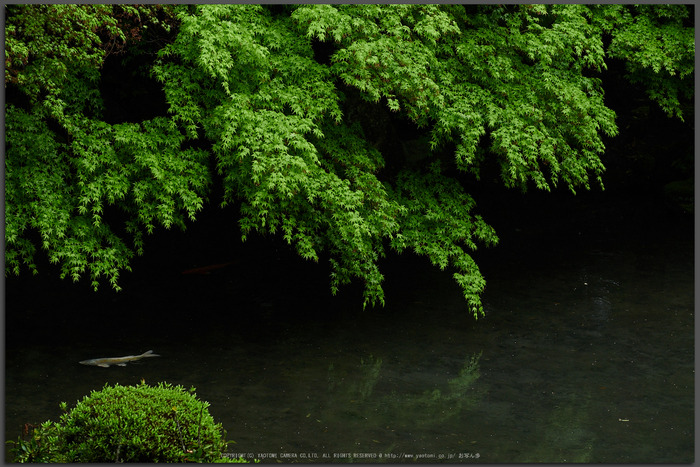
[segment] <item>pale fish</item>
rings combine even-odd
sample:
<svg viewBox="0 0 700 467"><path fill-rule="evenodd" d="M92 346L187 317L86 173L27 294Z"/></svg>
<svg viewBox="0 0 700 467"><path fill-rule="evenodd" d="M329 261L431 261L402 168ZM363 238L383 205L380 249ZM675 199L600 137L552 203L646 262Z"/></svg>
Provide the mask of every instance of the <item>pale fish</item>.
<svg viewBox="0 0 700 467"><path fill-rule="evenodd" d="M79 363L84 365L104 367L109 367L112 365L122 366L126 366L126 363L136 361L146 357L157 357L161 355L155 354L150 350L140 355L133 355L121 357L115 357L111 358L107 357L103 358L98 358L81 361Z"/></svg>

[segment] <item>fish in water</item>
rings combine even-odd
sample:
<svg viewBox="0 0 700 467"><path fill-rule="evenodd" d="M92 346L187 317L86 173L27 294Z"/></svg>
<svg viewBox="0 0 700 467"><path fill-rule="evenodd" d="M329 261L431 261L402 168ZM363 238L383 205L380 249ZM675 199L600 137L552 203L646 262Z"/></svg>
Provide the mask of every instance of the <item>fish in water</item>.
<svg viewBox="0 0 700 467"><path fill-rule="evenodd" d="M98 358L81 361L79 363L84 365L105 367L109 367L112 365L122 366L126 366L126 363L136 361L146 357L157 357L161 355L155 354L150 350L140 355L133 355L121 357L112 357Z"/></svg>

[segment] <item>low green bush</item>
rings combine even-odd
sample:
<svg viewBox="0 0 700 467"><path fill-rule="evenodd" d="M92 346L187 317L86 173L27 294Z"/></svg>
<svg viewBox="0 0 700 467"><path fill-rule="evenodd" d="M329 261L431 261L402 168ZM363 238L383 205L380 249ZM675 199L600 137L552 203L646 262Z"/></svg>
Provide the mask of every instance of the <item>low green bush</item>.
<svg viewBox="0 0 700 467"><path fill-rule="evenodd" d="M61 403L61 407L65 412L58 422L48 421L36 428L30 440L19 439L14 448L15 462L187 462L246 462L222 456L226 447L225 432L220 424L216 424L208 411L209 403L197 399L194 388L189 390L166 383L150 386L142 382L137 386L106 385L101 391L93 391L68 412L66 403Z"/></svg>

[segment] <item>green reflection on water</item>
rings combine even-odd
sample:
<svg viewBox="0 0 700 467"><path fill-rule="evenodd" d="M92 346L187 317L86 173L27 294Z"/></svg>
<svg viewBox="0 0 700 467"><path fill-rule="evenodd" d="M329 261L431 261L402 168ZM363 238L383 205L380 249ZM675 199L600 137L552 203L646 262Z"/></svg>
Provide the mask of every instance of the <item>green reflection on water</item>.
<svg viewBox="0 0 700 467"><path fill-rule="evenodd" d="M336 369L333 363L329 365L327 378L328 382L328 389L330 393L342 392L351 402L364 401L371 396L380 374L382 363L382 359L369 355L368 359L361 358L359 367L344 371Z"/></svg>
<svg viewBox="0 0 700 467"><path fill-rule="evenodd" d="M442 423L454 417L475 406L485 393L485 388L476 388L475 384L480 376L479 361L481 353L466 358L464 363L456 378L448 380L446 389L437 388L424 391L421 395L400 394L392 393L386 406L388 414L395 420L404 423L410 423L420 426Z"/></svg>
<svg viewBox="0 0 700 467"><path fill-rule="evenodd" d="M336 407L343 406L342 413L347 420L369 420L380 421L396 426L422 426L438 424L458 415L475 406L485 393L486 389L475 385L480 376L479 362L481 353L468 356L455 378L449 379L446 385L438 383L431 386L442 386L428 389L419 394L412 394L401 388L398 392L395 387L388 391L389 383L385 384L382 391L375 391L376 386L382 379L382 359L371 356L362 358L359 365L342 371L330 363L328 370L328 391Z"/></svg>

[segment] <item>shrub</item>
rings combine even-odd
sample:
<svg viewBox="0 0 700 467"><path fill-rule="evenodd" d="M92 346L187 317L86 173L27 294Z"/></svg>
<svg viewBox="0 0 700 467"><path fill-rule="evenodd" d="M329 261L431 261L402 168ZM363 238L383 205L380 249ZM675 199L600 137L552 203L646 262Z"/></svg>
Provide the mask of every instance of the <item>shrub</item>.
<svg viewBox="0 0 700 467"><path fill-rule="evenodd" d="M208 411L209 403L197 399L194 387L188 391L181 387L159 382L157 386L148 386L143 381L137 386L106 385L101 391L94 391L77 403L76 407L67 412L65 403L60 404L64 412L58 422L47 421L37 428L29 441L19 440L14 450L17 462L224 462L237 461L222 456L226 447L225 432L220 424L216 424Z"/></svg>

